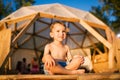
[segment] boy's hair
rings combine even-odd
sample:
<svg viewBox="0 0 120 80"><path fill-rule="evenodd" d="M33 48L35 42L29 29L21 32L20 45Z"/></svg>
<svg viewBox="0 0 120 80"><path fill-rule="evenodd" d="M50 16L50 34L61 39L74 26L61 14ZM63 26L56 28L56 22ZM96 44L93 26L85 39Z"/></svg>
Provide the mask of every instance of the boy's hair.
<svg viewBox="0 0 120 80"><path fill-rule="evenodd" d="M53 29L55 24L60 24L64 26L66 29L66 25L62 22L58 21L56 21L52 23L50 27L50 32L52 32L52 28Z"/></svg>

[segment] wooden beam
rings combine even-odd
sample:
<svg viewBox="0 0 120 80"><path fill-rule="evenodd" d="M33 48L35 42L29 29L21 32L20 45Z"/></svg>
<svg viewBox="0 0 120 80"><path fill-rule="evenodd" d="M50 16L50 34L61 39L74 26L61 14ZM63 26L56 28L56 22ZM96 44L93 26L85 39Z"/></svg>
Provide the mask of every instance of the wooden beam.
<svg viewBox="0 0 120 80"><path fill-rule="evenodd" d="M17 31L19 31L23 29L28 23L28 21L24 23L17 27ZM31 20L31 19L30 18L30 20Z"/></svg>
<svg viewBox="0 0 120 80"><path fill-rule="evenodd" d="M32 19L32 20L29 21L27 25L23 28L19 34L13 39L12 44L13 45L16 43L20 36L21 37L23 35L33 22L38 18L38 14L35 14Z"/></svg>
<svg viewBox="0 0 120 80"><path fill-rule="evenodd" d="M110 43L99 34L92 28L90 27L92 26L90 26L85 22L82 20L81 19L79 23L87 30L96 38L107 47L110 49L112 46Z"/></svg>
<svg viewBox="0 0 120 80"><path fill-rule="evenodd" d="M12 32L13 32L13 33L21 30L29 23L27 22L26 22L22 24L18 26L17 27L17 23L14 23L14 28Z"/></svg>
<svg viewBox="0 0 120 80"><path fill-rule="evenodd" d="M35 13L33 14L20 17L18 17L10 19L4 20L2 21L3 23L8 22L6 23L11 24L19 22L25 20L29 20L30 19L35 15L37 14Z"/></svg>
<svg viewBox="0 0 120 80"><path fill-rule="evenodd" d="M79 22L79 19L75 18L71 18L63 17L56 15L44 13L41 12L39 13L40 17L50 18L59 19L57 20L62 20L70 22Z"/></svg>
<svg viewBox="0 0 120 80"><path fill-rule="evenodd" d="M107 25L103 25L95 23L89 21L83 20L85 22L92 27L94 27L106 30L108 27Z"/></svg>
<svg viewBox="0 0 120 80"><path fill-rule="evenodd" d="M36 46L36 41L34 35L33 38L33 45L35 54L38 60L39 58L38 54L36 50L37 49Z"/></svg>

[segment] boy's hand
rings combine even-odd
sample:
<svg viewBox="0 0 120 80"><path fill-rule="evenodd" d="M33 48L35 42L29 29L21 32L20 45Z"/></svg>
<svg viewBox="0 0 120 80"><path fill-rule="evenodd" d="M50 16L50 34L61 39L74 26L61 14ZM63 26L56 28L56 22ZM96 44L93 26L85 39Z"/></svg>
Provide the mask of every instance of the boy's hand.
<svg viewBox="0 0 120 80"><path fill-rule="evenodd" d="M75 55L74 58L80 58L80 61L82 65L84 62L84 57L80 55Z"/></svg>
<svg viewBox="0 0 120 80"><path fill-rule="evenodd" d="M81 56L81 64L85 63L84 62L84 58L85 57Z"/></svg>
<svg viewBox="0 0 120 80"><path fill-rule="evenodd" d="M49 68L53 66L55 66L55 62L53 58L49 55L46 55L46 58L45 65L48 69Z"/></svg>

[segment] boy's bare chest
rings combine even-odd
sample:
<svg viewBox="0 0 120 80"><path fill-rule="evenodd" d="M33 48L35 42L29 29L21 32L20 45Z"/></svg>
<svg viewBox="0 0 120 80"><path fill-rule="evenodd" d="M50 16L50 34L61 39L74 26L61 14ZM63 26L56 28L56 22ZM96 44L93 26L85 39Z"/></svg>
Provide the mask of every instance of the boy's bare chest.
<svg viewBox="0 0 120 80"><path fill-rule="evenodd" d="M66 48L64 47L57 47L53 46L51 50L51 54L54 56L59 57L57 56L61 57L65 57L67 52Z"/></svg>

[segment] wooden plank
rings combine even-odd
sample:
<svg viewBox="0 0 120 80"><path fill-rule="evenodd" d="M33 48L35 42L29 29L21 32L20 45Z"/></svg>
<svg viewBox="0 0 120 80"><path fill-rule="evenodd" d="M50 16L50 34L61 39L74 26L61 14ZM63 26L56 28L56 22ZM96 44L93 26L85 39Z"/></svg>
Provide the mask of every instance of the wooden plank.
<svg viewBox="0 0 120 80"><path fill-rule="evenodd" d="M3 62L8 54L10 50L10 46L11 36L11 30L9 29L5 29L1 31L0 32L0 68L2 66Z"/></svg>
<svg viewBox="0 0 120 80"><path fill-rule="evenodd" d="M86 74L76 75L39 75L41 74L33 75L0 75L0 80L34 80L32 79L37 80L120 80L120 73L97 73L99 74L93 73L84 73Z"/></svg>
<svg viewBox="0 0 120 80"><path fill-rule="evenodd" d="M107 47L110 49L112 46L110 43L99 34L90 26L85 22L82 20L81 19L79 23L87 30L96 38L101 42Z"/></svg>

